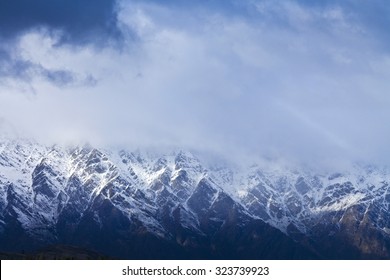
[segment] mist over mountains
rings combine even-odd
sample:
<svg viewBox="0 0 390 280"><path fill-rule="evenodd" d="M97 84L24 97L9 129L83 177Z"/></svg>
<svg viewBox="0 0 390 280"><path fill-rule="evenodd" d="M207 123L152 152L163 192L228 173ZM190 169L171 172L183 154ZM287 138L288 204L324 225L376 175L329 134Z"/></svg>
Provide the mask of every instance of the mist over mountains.
<svg viewBox="0 0 390 280"><path fill-rule="evenodd" d="M97 149L89 145L69 147L57 146L47 147L28 140L8 141L2 138L0 146L0 200L1 213L0 244L3 252L32 252L50 245L68 245L95 251L110 258L159 259L323 259L389 259L390 240L389 193L388 183L390 176L388 170L382 169L355 167L344 173L317 174L298 168L290 170L270 161L268 165L254 165L246 169L202 161L192 153L181 150L174 150L165 154L143 151Z"/></svg>
<svg viewBox="0 0 390 280"><path fill-rule="evenodd" d="M251 155L281 158L307 163L331 162L327 165L355 161L371 164L388 164L388 141L390 133L386 121L389 117L388 77L389 68L388 37L380 22L386 22L386 2L373 0L369 5L363 1L338 3L334 2L283 1L276 3L269 1L200 1L195 4L186 4L173 1L164 4L154 1L125 1L98 3L90 15L87 1L69 5L68 10L80 11L71 15L57 9L58 1L40 1L42 13L33 14L16 27L14 20L24 17L27 1L8 1L7 11L16 16L4 18L0 24L0 28L8 34L3 36L0 47L0 116L44 141L47 137L66 138L81 138L87 141L120 142L124 146L172 146L215 151L231 157L233 151L239 155ZM377 20L369 20L374 10Z"/></svg>

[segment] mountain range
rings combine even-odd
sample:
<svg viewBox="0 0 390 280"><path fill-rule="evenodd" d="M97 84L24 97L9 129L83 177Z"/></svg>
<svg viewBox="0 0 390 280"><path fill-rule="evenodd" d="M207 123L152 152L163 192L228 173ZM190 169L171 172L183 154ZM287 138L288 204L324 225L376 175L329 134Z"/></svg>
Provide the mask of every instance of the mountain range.
<svg viewBox="0 0 390 280"><path fill-rule="evenodd" d="M315 172L303 167L290 167L271 160L266 160L246 166L208 159L203 155L194 151L175 149L168 151L133 150L95 147L91 145L44 145L32 140L1 137L0 142L0 251L9 253L33 252L49 246L71 246L95 252L113 259L390 259L390 172L385 168L353 165L348 171L332 172Z"/></svg>

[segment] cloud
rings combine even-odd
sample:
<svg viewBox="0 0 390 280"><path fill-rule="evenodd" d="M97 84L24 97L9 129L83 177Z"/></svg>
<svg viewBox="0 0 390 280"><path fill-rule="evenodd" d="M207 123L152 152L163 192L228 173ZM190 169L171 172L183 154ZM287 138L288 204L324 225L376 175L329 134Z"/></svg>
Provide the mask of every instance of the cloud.
<svg viewBox="0 0 390 280"><path fill-rule="evenodd" d="M303 1L266 1L230 2L226 7L218 1L200 1L195 4L176 5L175 0L163 5L158 1L122 1L118 7L117 26L132 33L122 32L125 44L120 50L114 47L94 48L87 45L76 48L55 44L57 38L48 32L30 31L20 36L15 57L54 71L54 77L47 73L30 73L30 84L37 94L28 98L22 93L30 89L9 76L9 82L0 86L0 111L4 116L46 138L51 134L71 137L80 136L94 140L132 146L177 146L213 151L226 155L243 155L281 157L314 164L346 160L382 163L388 163L390 129L386 122L390 117L388 107L390 103L388 79L390 72L390 57L385 47L386 38L376 35L381 33L381 26L366 23L363 7L329 1L325 4L310 4ZM75 77L95 81L94 86L54 87L49 78L60 83L72 82Z"/></svg>
<svg viewBox="0 0 390 280"><path fill-rule="evenodd" d="M60 41L65 43L78 44L82 44L97 41L103 42L111 38L116 38L121 35L117 26L116 9L116 0L98 0L94 1L86 0L71 1L55 0L37 0L33 1L25 0L6 0L0 2L0 36L7 38L13 38L31 30L35 28L46 28L60 32Z"/></svg>
<svg viewBox="0 0 390 280"><path fill-rule="evenodd" d="M63 87L72 85L74 86L79 85L85 86L89 85L91 86L95 85L97 81L91 76L83 77L72 71L61 69L49 69L44 67L38 63L34 63L28 60L14 57L9 53L5 51L0 51L0 75L3 85L8 80L18 80L26 83L30 83L32 79L38 76L59 87Z"/></svg>
<svg viewBox="0 0 390 280"><path fill-rule="evenodd" d="M59 47L65 45L72 47L81 47L86 46L100 48L110 45L119 46L123 37L117 21L117 5L115 0L102 0L92 1L86 0L74 1L52 0L38 0L34 1L24 0L0 1L0 38L2 42L0 46L0 78L5 79L10 77L29 83L33 76L39 75L58 86L85 84L95 84L93 77L80 78L77 72L72 72L65 69L49 69L20 56L19 43L20 38L31 33L41 33L48 37L52 38L53 47Z"/></svg>

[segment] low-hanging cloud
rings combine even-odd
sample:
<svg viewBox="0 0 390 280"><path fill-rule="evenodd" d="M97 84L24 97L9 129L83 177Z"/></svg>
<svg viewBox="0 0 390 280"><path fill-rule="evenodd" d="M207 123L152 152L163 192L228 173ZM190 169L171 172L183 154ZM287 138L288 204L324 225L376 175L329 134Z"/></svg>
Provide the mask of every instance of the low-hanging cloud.
<svg viewBox="0 0 390 280"><path fill-rule="evenodd" d="M51 35L36 31L25 33L19 41L20 56L47 69L66 69L72 72L83 73L99 82L92 87L55 87L46 79L33 75L29 86L34 88L36 96L25 97L25 85L10 82L0 88L0 110L5 117L21 124L44 136L54 132L67 136L80 135L110 143L125 143L132 146L151 145L169 145L216 151L223 154L249 154L259 156L283 157L311 163L331 160L360 160L377 163L388 163L390 130L388 126L390 98L387 78L390 73L390 58L385 46L386 37L377 36L381 30L363 20L363 9L354 8L329 1L324 5L307 4L303 1L249 1L244 5L233 1L226 11L221 4L209 8L205 0L188 10L185 5L164 5L156 1L122 1L118 13L118 26L133 31L131 35L123 32L125 41L131 41L127 36L137 36L137 43L128 43L118 51L110 46L98 49L88 46L75 49L64 46L53 46ZM234 13L236 5L240 5L238 12Z"/></svg>

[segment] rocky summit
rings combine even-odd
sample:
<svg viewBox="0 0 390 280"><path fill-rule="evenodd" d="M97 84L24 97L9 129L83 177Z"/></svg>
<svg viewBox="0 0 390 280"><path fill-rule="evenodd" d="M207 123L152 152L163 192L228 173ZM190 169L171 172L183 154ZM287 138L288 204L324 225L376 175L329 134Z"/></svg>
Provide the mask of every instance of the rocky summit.
<svg viewBox="0 0 390 280"><path fill-rule="evenodd" d="M390 259L390 172L380 168L355 166L341 172L315 172L302 168L287 168L272 161L255 164L246 167L215 161L206 160L195 152L176 150L162 153L136 150L97 148L90 145L74 146L46 146L30 140L2 138L0 142L0 250L4 255L38 251L49 246L70 246L112 259Z"/></svg>

